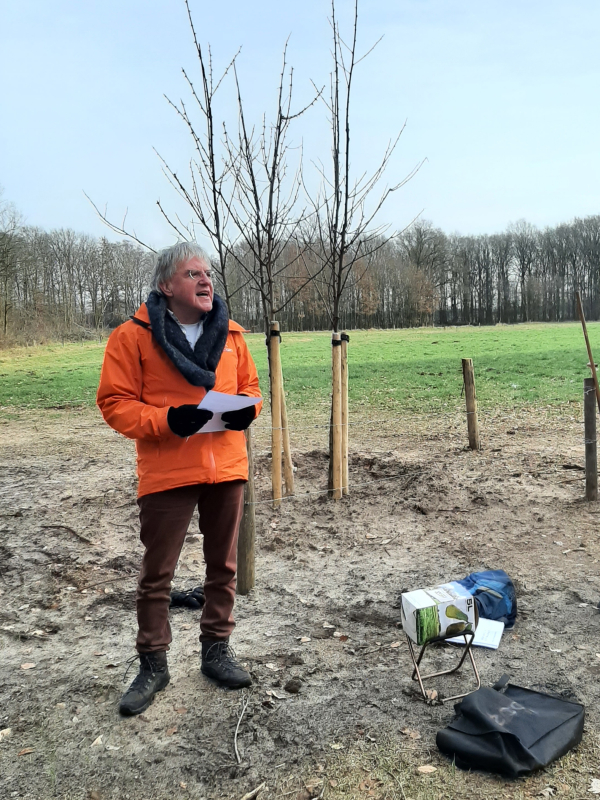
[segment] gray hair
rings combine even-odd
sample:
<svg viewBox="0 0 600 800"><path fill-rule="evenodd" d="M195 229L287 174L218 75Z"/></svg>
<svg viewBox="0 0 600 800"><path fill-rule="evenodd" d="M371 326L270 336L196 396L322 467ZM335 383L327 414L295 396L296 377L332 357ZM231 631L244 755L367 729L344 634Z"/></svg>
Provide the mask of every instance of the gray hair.
<svg viewBox="0 0 600 800"><path fill-rule="evenodd" d="M180 264L196 257L203 261L210 269L211 261L206 251L194 242L180 242L172 246L164 249L157 254L157 260L151 280L151 289L160 293L160 284L165 283L172 278Z"/></svg>

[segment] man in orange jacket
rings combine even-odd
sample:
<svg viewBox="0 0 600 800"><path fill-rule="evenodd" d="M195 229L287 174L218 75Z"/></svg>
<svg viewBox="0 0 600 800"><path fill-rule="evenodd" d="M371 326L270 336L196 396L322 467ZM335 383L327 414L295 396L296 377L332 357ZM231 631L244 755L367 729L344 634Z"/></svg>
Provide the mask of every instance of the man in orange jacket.
<svg viewBox="0 0 600 800"><path fill-rule="evenodd" d="M208 255L194 243L181 243L159 253L149 297L134 316L111 334L106 347L96 402L106 422L118 432L136 441L141 540L145 548L138 582L137 599L139 673L121 700L120 711L126 715L141 714L168 683L167 650L172 639L168 616L171 582L192 515L197 507L206 563L205 600L200 623L203 673L225 686L238 688L250 685L250 675L238 664L228 642L234 626L232 613L235 596L237 536L243 505L243 493L248 471L244 432L260 409L258 404L221 414L226 430L201 432L213 413L197 407L209 390L235 395L260 396L256 369L243 337L244 328L229 319L225 303L214 293Z"/></svg>

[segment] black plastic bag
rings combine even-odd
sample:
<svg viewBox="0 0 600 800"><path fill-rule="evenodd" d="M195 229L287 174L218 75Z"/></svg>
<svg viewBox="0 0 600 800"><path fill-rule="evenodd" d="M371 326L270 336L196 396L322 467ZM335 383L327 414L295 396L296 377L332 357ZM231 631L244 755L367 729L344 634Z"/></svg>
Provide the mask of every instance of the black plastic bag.
<svg viewBox="0 0 600 800"><path fill-rule="evenodd" d="M544 767L562 756L582 740L585 710L581 704L506 683L508 676L503 676L494 688L482 688L466 696L455 708L457 715L447 727L437 733L436 741L440 750L455 760L457 766L464 769L480 769L516 778Z"/></svg>

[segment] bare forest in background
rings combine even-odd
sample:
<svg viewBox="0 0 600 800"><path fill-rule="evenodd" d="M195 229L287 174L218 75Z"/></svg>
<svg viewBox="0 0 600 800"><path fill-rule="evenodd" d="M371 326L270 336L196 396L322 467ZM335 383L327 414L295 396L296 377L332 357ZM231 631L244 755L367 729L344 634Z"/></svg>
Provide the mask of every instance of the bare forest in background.
<svg viewBox="0 0 600 800"><path fill-rule="evenodd" d="M590 319L600 319L600 216L591 216L541 231L523 220L511 226L502 234L472 236L448 235L427 222L417 221L408 230L384 243L367 258L355 259L340 309L340 328L394 328L430 325L483 325L529 321L561 321L575 319L574 295L579 289L585 299L585 314ZM155 255L129 242L116 243L63 229L49 232L21 225L15 209L7 203L0 210L0 342L5 344L96 336L126 320L146 298ZM331 328L323 293L329 277L318 270L317 242L308 236L288 243L275 284L282 330L318 330ZM260 295L249 282L242 266L253 254L240 246L231 258L227 269L232 317L253 331L263 330L263 314ZM216 291L220 289L217 270Z"/></svg>

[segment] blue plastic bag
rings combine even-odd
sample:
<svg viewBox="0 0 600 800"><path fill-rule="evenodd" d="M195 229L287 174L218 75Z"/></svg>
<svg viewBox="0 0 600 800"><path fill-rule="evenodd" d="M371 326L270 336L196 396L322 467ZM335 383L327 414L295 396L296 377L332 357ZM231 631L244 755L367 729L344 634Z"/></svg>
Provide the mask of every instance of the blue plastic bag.
<svg viewBox="0 0 600 800"><path fill-rule="evenodd" d="M510 628L514 625L517 613L517 602L515 588L509 576L503 570L489 570L472 573L462 580L454 581L469 591L474 597L477 604L480 617L504 622L506 628Z"/></svg>

